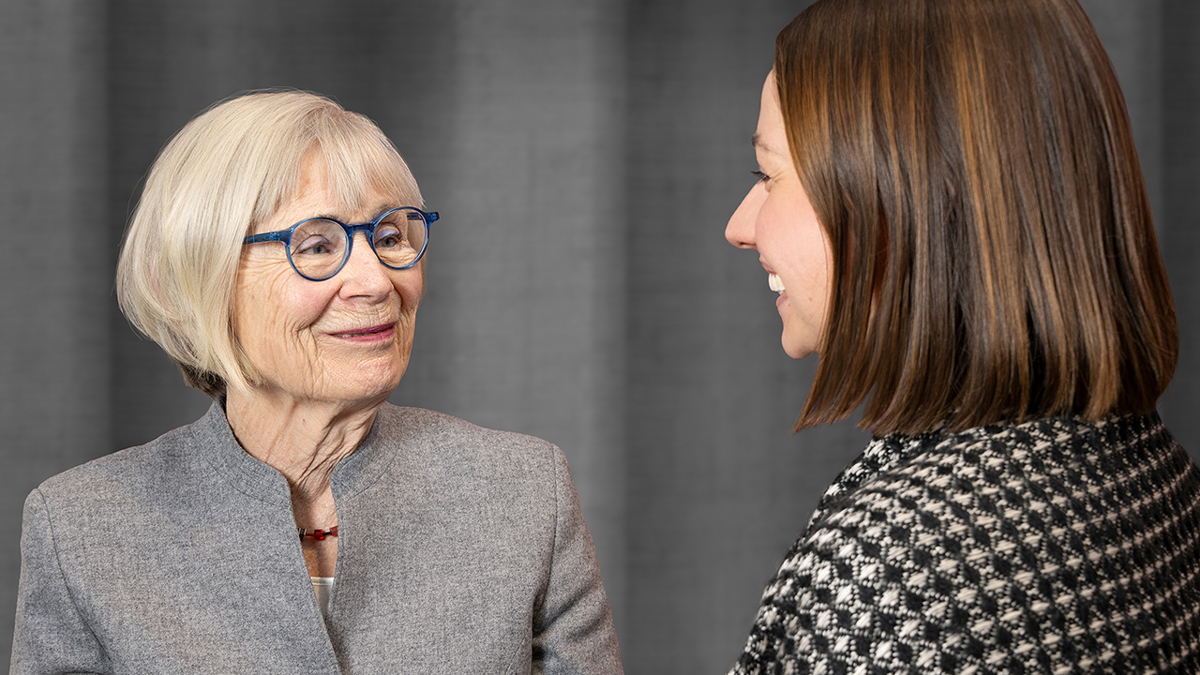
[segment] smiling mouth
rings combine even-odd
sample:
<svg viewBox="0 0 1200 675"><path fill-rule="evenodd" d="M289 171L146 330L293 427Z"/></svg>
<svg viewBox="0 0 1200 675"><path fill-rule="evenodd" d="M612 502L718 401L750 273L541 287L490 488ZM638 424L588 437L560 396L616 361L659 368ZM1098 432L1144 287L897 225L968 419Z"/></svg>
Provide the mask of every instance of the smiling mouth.
<svg viewBox="0 0 1200 675"><path fill-rule="evenodd" d="M331 333L332 337L345 338L366 338L379 337L389 333L394 329L395 323L390 323L371 327L344 332L335 333Z"/></svg>

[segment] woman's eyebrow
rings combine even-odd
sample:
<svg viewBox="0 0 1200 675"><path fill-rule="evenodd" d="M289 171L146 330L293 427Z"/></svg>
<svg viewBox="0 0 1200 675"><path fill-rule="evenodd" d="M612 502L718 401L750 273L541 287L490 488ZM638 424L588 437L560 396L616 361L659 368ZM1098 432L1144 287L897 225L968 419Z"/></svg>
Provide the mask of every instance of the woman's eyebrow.
<svg viewBox="0 0 1200 675"><path fill-rule="evenodd" d="M764 141L762 135L756 132L751 139L751 143L755 150L760 150L771 153L779 154L777 150L769 144Z"/></svg>
<svg viewBox="0 0 1200 675"><path fill-rule="evenodd" d="M387 211L398 207L398 203L394 201L384 201L376 204L369 212L375 214L372 218L375 218Z"/></svg>

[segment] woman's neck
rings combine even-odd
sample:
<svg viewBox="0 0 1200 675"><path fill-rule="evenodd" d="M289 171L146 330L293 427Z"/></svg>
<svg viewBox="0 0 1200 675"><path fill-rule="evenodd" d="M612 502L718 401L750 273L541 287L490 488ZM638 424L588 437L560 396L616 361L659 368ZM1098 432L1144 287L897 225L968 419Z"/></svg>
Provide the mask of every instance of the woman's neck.
<svg viewBox="0 0 1200 675"><path fill-rule="evenodd" d="M231 388L226 398L226 415L235 437L247 453L279 471L287 480L292 491L293 502L318 500L329 488L329 479L337 463L354 451L369 432L382 400L364 405L349 405L344 402L301 400L260 390L242 391Z"/></svg>
<svg viewBox="0 0 1200 675"><path fill-rule="evenodd" d="M337 463L354 451L370 431L378 409L387 398L363 402L330 402L301 399L262 389L243 391L231 388L226 397L226 415L235 437L247 453L279 471L289 483L293 514L297 527L327 530L338 524L337 511L329 479ZM331 577L335 574L338 546L337 537L326 537L321 541L301 539L301 547L310 576Z"/></svg>

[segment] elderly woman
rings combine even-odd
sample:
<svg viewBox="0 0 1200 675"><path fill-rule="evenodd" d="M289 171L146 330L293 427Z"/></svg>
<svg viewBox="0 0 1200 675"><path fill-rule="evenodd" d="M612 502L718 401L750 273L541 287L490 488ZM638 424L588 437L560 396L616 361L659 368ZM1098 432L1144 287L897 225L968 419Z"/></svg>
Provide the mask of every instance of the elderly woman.
<svg viewBox="0 0 1200 675"><path fill-rule="evenodd" d="M1200 473L1154 412L1177 359L1175 316L1121 92L1097 36L1076 0L818 0L780 33L754 139L760 178L727 224L726 237L737 247L756 251L777 296L784 350L795 359L817 352L821 361L797 428L847 417L861 406L864 425L877 437L835 481L770 584L735 673L1200 673Z"/></svg>
<svg viewBox="0 0 1200 675"><path fill-rule="evenodd" d="M300 92L254 93L217 105L192 121L166 146L152 168L122 249L117 286L121 306L134 325L165 348L190 383L214 399L206 417L139 447L124 450L51 478L28 497L24 516L21 577L12 673L55 673L621 673L620 655L592 544L562 452L540 439L478 428L448 415L387 404L410 359L416 313L424 292L424 254L434 213L426 212L409 168L374 124L324 98Z"/></svg>

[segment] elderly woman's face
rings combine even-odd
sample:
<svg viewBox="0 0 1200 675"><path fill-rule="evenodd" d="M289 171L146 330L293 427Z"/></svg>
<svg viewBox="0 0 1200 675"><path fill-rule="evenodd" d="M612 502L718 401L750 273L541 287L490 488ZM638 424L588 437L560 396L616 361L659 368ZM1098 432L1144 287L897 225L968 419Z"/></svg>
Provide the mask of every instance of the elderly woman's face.
<svg viewBox="0 0 1200 675"><path fill-rule="evenodd" d="M406 368L413 342L415 315L423 293L423 274L419 267L397 271L382 266L361 232L356 233L350 258L338 274L319 283L302 278L290 267L284 245L245 246L239 268L234 311L234 328L237 339L261 377L258 387L268 395L300 400L371 404L382 400L396 388ZM361 211L340 212L326 182L325 161L318 153L310 152L305 158L297 197L256 227L254 233L282 230L306 218L325 215L345 223L368 222L389 207L404 206L388 195L371 193Z"/></svg>

